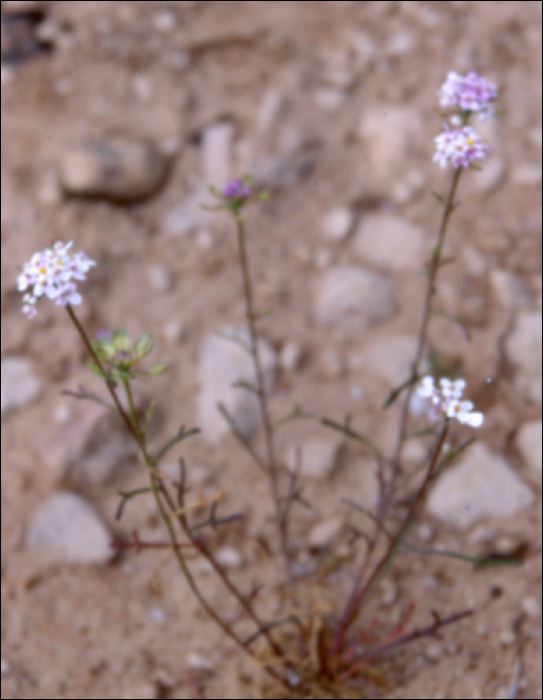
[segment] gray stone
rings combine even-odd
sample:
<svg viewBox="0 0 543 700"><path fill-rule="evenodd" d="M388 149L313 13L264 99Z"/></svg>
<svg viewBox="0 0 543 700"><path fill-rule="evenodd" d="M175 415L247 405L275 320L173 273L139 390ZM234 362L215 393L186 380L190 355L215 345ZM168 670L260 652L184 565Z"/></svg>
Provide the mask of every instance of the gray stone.
<svg viewBox="0 0 543 700"><path fill-rule="evenodd" d="M516 435L516 441L517 447L524 461L533 473L541 480L542 474L542 420L523 424Z"/></svg>
<svg viewBox="0 0 543 700"><path fill-rule="evenodd" d="M483 517L507 517L529 506L535 499L530 489L516 474L504 458L492 452L483 444L478 443L471 447L457 463L440 476L435 486L430 493L427 503L429 511L436 517L462 528L467 528Z"/></svg>
<svg viewBox="0 0 543 700"><path fill-rule="evenodd" d="M60 159L60 182L67 193L82 196L100 196L114 200L125 201L136 200L148 196L157 191L165 179L167 163L160 150L148 139L117 135L110 137L102 137L65 150Z"/></svg>
<svg viewBox="0 0 543 700"><path fill-rule="evenodd" d="M91 506L81 497L73 493L59 493L50 497L32 516L27 533L27 545L37 549L49 560L61 563L103 564L113 557L114 551L110 545L110 536L107 529Z"/></svg>
<svg viewBox="0 0 543 700"><path fill-rule="evenodd" d="M354 248L362 260L389 270L413 269L422 268L424 263L425 245L425 238L424 233L420 228L397 216L385 213L367 214L362 220L358 228L353 241Z"/></svg>
<svg viewBox="0 0 543 700"><path fill-rule="evenodd" d="M250 352L250 340L247 331L228 328L223 328L216 334L209 336L204 342L200 351L200 369L199 423L204 438L210 442L216 442L225 434L229 432L229 426L216 407L218 403L224 404L239 431L248 439L252 436L259 422L260 411L258 397L250 388L242 386L232 386L241 381L254 386L256 381L255 369ZM261 339L259 345L266 392L271 393L275 381L276 354L269 344Z"/></svg>
<svg viewBox="0 0 543 700"><path fill-rule="evenodd" d="M16 357L6 357L1 360L1 416L3 417L9 410L29 405L39 396L42 390L42 381L32 373L32 365L30 361L24 358Z"/></svg>
<svg viewBox="0 0 543 700"><path fill-rule="evenodd" d="M301 478L309 478L323 480L330 478L339 465L343 443L343 438L312 438L299 445L290 446L285 460L287 468L293 472L299 468L299 474Z"/></svg>
<svg viewBox="0 0 543 700"><path fill-rule="evenodd" d="M395 309L394 286L392 280L382 274L373 272L361 267L342 267L333 268L324 274L319 283L315 300L315 318L324 323L331 323L353 328L358 333L374 323L382 322L389 319L393 314Z"/></svg>

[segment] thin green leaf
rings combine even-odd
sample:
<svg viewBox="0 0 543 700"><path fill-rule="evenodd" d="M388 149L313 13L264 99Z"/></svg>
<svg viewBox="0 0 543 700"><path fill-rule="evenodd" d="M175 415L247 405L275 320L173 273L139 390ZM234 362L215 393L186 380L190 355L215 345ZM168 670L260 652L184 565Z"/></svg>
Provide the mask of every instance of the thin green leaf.
<svg viewBox="0 0 543 700"><path fill-rule="evenodd" d="M159 362L152 366L146 373L150 376L157 376L162 374L166 372L170 368L171 364L170 362Z"/></svg>
<svg viewBox="0 0 543 700"><path fill-rule="evenodd" d="M118 491L118 493L121 498L120 502L115 515L115 520L120 520L125 506L127 502L136 496L145 493L152 491L151 487L142 487L129 492Z"/></svg>
<svg viewBox="0 0 543 700"><path fill-rule="evenodd" d="M232 388L243 388L259 396L260 393L257 387L251 383L245 380L239 380L231 384Z"/></svg>
<svg viewBox="0 0 543 700"><path fill-rule="evenodd" d="M399 551L403 553L408 552L414 552L420 554L424 554L442 556L456 559L470 563L478 568L486 566L519 566L523 564L523 559L514 557L508 558L504 558L491 555L485 556L471 556L451 550L437 549L420 547L409 545L403 545Z"/></svg>
<svg viewBox="0 0 543 700"><path fill-rule="evenodd" d="M397 400L401 393L411 385L417 381L418 377L411 377L393 390L389 395L385 402L383 406L383 410L387 409Z"/></svg>
<svg viewBox="0 0 543 700"><path fill-rule="evenodd" d="M291 413L277 420L272 426L272 430L277 430L286 424L293 421L298 420L319 420L320 418L317 414L313 414L308 412L304 412L299 406L296 406Z"/></svg>
<svg viewBox="0 0 543 700"><path fill-rule="evenodd" d="M144 429L146 433L148 429L154 415L158 403L156 399L153 399L150 404L146 412L144 420Z"/></svg>
<svg viewBox="0 0 543 700"><path fill-rule="evenodd" d="M166 453L178 443L190 436L200 433L200 428L195 428L185 431L184 426L181 427L176 435L163 445L163 447L159 450L154 459L154 464L158 464L162 458L166 455Z"/></svg>
<svg viewBox="0 0 543 700"><path fill-rule="evenodd" d="M341 424L326 418L321 418L320 420L321 424L336 430L342 433L347 437L351 438L359 442L368 448L377 456L380 461L384 462L388 461L383 452L367 438L350 427L348 421L343 424Z"/></svg>

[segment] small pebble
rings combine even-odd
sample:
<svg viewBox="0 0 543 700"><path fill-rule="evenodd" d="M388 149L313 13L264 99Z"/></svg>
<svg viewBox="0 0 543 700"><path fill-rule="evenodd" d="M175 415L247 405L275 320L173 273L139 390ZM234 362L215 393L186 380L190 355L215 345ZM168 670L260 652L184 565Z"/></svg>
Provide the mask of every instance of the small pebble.
<svg viewBox="0 0 543 700"><path fill-rule="evenodd" d="M172 277L171 272L161 265L153 265L147 270L149 283L152 290L157 293L164 293L170 290L172 286Z"/></svg>
<svg viewBox="0 0 543 700"><path fill-rule="evenodd" d="M523 611L526 615L532 619L536 620L541 617L541 603L540 599L535 596L528 596L522 599L521 606Z"/></svg>
<svg viewBox="0 0 543 700"><path fill-rule="evenodd" d="M148 609L148 616L153 620L160 623L164 622L166 616L164 610L160 608L154 608Z"/></svg>
<svg viewBox="0 0 543 700"><path fill-rule="evenodd" d="M327 112L332 112L337 110L344 105L346 98L346 94L343 90L334 88L319 88L314 95L314 99L317 106Z"/></svg>
<svg viewBox="0 0 543 700"><path fill-rule="evenodd" d="M499 636L499 640L502 645L506 647L511 645L515 643L517 636L516 632L511 627L502 631Z"/></svg>
<svg viewBox="0 0 543 700"><path fill-rule="evenodd" d="M349 235L353 227L354 217L352 210L347 207L336 207L323 219L322 226L322 231L326 237L334 241L341 241L346 239Z"/></svg>
<svg viewBox="0 0 543 700"><path fill-rule="evenodd" d="M381 603L385 606L389 606L396 602L398 595L398 588L394 582L390 579L384 579L380 586L380 592L381 594L380 599Z"/></svg>
<svg viewBox="0 0 543 700"><path fill-rule="evenodd" d="M427 645L424 651L424 655L426 659L432 663L435 663L442 658L443 652L442 646L439 642L435 642Z"/></svg>
<svg viewBox="0 0 543 700"><path fill-rule="evenodd" d="M193 670L213 672L215 667L211 659L210 658L209 654L204 655L198 652L189 652L186 658L188 666Z"/></svg>
<svg viewBox="0 0 543 700"><path fill-rule="evenodd" d="M216 552L216 558L219 563L226 568L233 569L241 568L244 563L244 559L241 553L233 547L223 547Z"/></svg>
<svg viewBox="0 0 543 700"><path fill-rule="evenodd" d="M313 527L309 534L308 541L310 548L316 550L326 548L339 534L343 527L343 518L340 516L336 516L323 521Z"/></svg>
<svg viewBox="0 0 543 700"><path fill-rule="evenodd" d="M153 23L156 29L164 33L172 31L176 26L176 18L175 13L165 10L156 14L153 19Z"/></svg>
<svg viewBox="0 0 543 700"><path fill-rule="evenodd" d="M301 346L293 341L289 341L283 345L279 355L279 364L282 369L288 371L293 371L299 368L303 357L303 350Z"/></svg>
<svg viewBox="0 0 543 700"><path fill-rule="evenodd" d="M417 531L417 536L420 541L426 543L430 542L434 536L434 530L430 524L423 523L418 526Z"/></svg>
<svg viewBox="0 0 543 700"><path fill-rule="evenodd" d="M184 340L187 336L187 330L185 325L181 321L172 320L167 323L164 327L162 333L163 336L166 341L171 344L175 344L179 343Z"/></svg>

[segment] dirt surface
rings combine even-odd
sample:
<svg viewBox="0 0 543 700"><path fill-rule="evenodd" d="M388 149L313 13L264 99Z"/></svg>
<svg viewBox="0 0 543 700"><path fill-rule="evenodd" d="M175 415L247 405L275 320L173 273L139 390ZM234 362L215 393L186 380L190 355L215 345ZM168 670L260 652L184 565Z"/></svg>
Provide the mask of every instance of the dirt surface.
<svg viewBox="0 0 543 700"><path fill-rule="evenodd" d="M477 555L498 548L523 555L521 566L477 568L456 559L410 555L398 559L374 611L385 629L393 627L411 602L417 605L411 625L429 624L432 609L444 615L474 607L474 616L444 630L442 640L422 640L401 653L386 676L388 698L541 698L541 484L520 457L515 438L520 425L541 419L541 402L522 390L517 371L503 356L503 345L519 313L537 311L541 289L541 2L274 2L51 2L41 4L41 15L23 16L31 41L16 40L7 15L3 15L2 122L2 357L28 357L43 387L31 405L7 412L2 421L2 698L257 698L251 665L239 657L198 607L166 551L123 552L107 565L53 564L27 543L27 531L35 510L53 494L68 489L84 496L117 538L127 538L135 527L148 540L165 537L151 504L143 498L116 523L117 491L145 484L144 468L129 463L98 484L66 476L65 439L95 423L84 403L59 394L64 389L100 390L99 379L89 374L83 347L63 310L45 304L32 322L22 318L15 280L25 260L56 240L71 240L99 263L85 284L81 315L91 329L126 326L135 337L147 329L157 335L156 359L172 359L171 372L141 384L143 398L158 397L161 404L152 444L198 421L198 357L202 340L224 325L243 326L244 315L234 229L226 214L198 221L193 232L171 235L165 216L202 186L204 135L213 124L233 124L231 175L253 169L271 186L271 200L256 206L249 216L249 245L257 303L274 311L260 322L262 334L277 350L292 341L303 351L300 365L281 372L270 404L276 417L298 405L340 421L349 412L358 426L390 452L398 413L379 410L391 384L351 359L372 340L417 335L424 289L420 268L392 270L398 301L392 318L364 329L319 323L312 312L321 277L328 268L358 262L351 238L335 242L322 233L323 219L336 206L351 208L357 223L370 213L391 212L423 229L429 254L441 212L430 191L445 192L450 174L431 162L434 136L441 130L435 95L449 70L477 70L502 85L505 114L487 132L497 161L495 181L477 184L478 174L465 174L446 250L455 262L443 269L440 298L449 313L466 317L471 342L445 319L435 319L430 335L432 350L467 378L471 396L487 417L476 437L507 460L535 494L532 504L509 517L484 518L465 530L425 515L419 526L420 542ZM266 582L263 608L276 610L282 582L267 481L230 436L212 447L196 436L180 448L204 496L225 489L224 511L242 513L245 519L217 535L216 546L232 546L241 559L233 575L243 585ZM69 147L118 133L151 139L168 158L168 171L154 193L136 203L66 196L58 183L59 163ZM348 521L354 517L340 500L364 494L368 454L348 444L339 471L328 481L311 482L305 494L313 509L295 511L294 537L305 565L312 570L319 556L307 552L310 528L341 512ZM365 117L392 109L415 121L407 143L381 158L364 132ZM295 423L279 436L280 451L314 435L331 435L313 423ZM218 609L239 613L207 572L201 571L203 586ZM509 273L522 286L496 293L495 269ZM324 596L344 589L342 577L323 583ZM115 439L115 428L106 423L101 440ZM472 433L460 428L458 442Z"/></svg>

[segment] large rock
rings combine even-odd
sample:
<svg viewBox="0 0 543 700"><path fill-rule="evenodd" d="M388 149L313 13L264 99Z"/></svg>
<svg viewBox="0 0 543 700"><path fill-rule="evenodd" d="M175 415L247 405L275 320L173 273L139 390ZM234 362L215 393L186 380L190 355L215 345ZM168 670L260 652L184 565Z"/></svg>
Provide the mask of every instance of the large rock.
<svg viewBox="0 0 543 700"><path fill-rule="evenodd" d="M358 333L371 324L385 321L393 315L395 309L394 286L392 280L381 274L359 267L345 267L334 268L325 273L321 279L316 292L315 305L315 315L318 320L325 323L331 323L355 328Z"/></svg>
<svg viewBox="0 0 543 700"><path fill-rule="evenodd" d="M48 560L61 563L103 564L113 556L114 552L110 545L110 535L94 509L82 498L76 494L67 492L53 495L34 513L29 525L27 535L27 545L37 549Z"/></svg>
<svg viewBox="0 0 543 700"><path fill-rule="evenodd" d="M28 405L38 397L42 389L42 383L40 379L33 374L31 362L25 358L15 357L7 357L1 360L1 417L11 409L22 407Z"/></svg>
<svg viewBox="0 0 543 700"><path fill-rule="evenodd" d="M386 213L367 214L362 220L358 228L353 241L354 248L360 257L365 261L388 270L396 271L403 269L421 269L424 263L425 243L424 232L417 226L398 216Z"/></svg>
<svg viewBox="0 0 543 700"><path fill-rule="evenodd" d="M213 443L217 441L231 429L216 407L218 403L224 404L240 433L248 439L253 435L260 419L260 411L258 397L248 386L235 386L241 382L256 386L256 375L250 351L250 340L247 331L225 328L207 338L202 345L200 352L200 369L199 423L204 438ZM277 360L275 352L267 342L261 339L259 343L260 356L264 377L264 382L267 393L271 393L274 383Z"/></svg>
<svg viewBox="0 0 543 700"><path fill-rule="evenodd" d="M429 510L434 516L461 528L468 528L482 517L507 517L530 505L534 499L532 491L516 474L504 458L491 452L484 444L478 443L471 447L458 463L451 467L440 476L435 486L430 493L427 504Z"/></svg>
<svg viewBox="0 0 543 700"><path fill-rule="evenodd" d="M155 145L148 139L118 135L109 137L103 137L66 149L60 159L60 182L68 194L84 196L98 196L120 201L137 200L148 196L156 191L164 181L168 162Z"/></svg>

